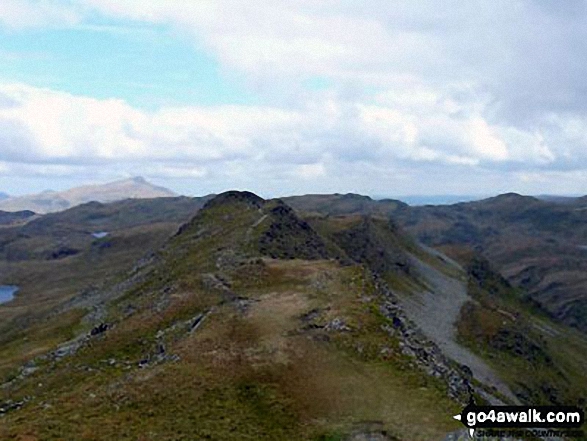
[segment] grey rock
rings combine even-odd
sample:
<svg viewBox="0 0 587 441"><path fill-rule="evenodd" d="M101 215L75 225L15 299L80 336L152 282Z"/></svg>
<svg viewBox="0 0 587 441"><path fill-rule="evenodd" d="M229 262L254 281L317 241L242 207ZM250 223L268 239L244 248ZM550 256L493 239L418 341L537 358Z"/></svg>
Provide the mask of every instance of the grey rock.
<svg viewBox="0 0 587 441"><path fill-rule="evenodd" d="M335 318L325 326L324 330L331 331L346 332L351 331L351 328L347 325L346 324L344 320L340 318Z"/></svg>

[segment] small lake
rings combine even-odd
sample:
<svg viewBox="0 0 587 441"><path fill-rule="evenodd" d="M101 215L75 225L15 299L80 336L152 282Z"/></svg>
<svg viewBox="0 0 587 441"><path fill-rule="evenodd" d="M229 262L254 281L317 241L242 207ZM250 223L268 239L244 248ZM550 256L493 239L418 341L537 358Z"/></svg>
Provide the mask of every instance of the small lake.
<svg viewBox="0 0 587 441"><path fill-rule="evenodd" d="M5 285L0 285L0 304L5 303L10 301L14 299L14 294L18 291L18 287L17 286Z"/></svg>
<svg viewBox="0 0 587 441"><path fill-rule="evenodd" d="M105 232L103 231L101 232L96 232L92 233L92 236L97 239L101 239L109 235L109 232Z"/></svg>

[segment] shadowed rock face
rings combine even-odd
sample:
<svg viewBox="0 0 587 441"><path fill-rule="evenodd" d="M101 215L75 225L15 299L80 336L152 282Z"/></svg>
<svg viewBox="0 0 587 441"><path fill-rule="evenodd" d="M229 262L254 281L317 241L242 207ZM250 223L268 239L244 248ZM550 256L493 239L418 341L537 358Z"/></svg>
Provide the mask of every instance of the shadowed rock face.
<svg viewBox="0 0 587 441"><path fill-rule="evenodd" d="M259 248L262 254L266 255L273 258L290 259L297 258L311 260L331 258L337 257L327 250L324 240L312 229L308 223L298 218L292 209L281 201L277 201L274 206L267 211L267 215L271 222L265 232L260 236L259 243Z"/></svg>
<svg viewBox="0 0 587 441"><path fill-rule="evenodd" d="M359 223L348 229L339 232L333 235L333 239L354 261L365 264L371 269L379 274L385 274L389 272L402 272L408 274L410 270L410 265L408 256L401 250L397 243L394 243L382 233L393 235L397 234L397 226L390 222L376 222L372 219L368 217L363 217Z"/></svg>

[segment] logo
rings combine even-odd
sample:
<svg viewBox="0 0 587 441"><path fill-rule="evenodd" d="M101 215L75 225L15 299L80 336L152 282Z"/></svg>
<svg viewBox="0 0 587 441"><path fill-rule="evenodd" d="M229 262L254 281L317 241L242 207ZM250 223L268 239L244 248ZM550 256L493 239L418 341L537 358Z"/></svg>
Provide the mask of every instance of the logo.
<svg viewBox="0 0 587 441"><path fill-rule="evenodd" d="M479 406L471 403L465 407L461 413L453 417L469 429L469 434L472 438L476 429L547 429L579 429L584 423L584 413L581 408L570 406Z"/></svg>

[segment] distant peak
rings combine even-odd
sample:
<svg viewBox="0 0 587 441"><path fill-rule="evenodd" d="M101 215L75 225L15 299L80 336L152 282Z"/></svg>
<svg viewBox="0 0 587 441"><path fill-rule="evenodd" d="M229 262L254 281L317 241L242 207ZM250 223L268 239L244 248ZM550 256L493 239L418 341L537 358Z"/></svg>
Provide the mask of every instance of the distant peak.
<svg viewBox="0 0 587 441"><path fill-rule="evenodd" d="M354 193L349 193L341 195L341 199L354 200L362 200L371 201L372 199L371 197Z"/></svg>
<svg viewBox="0 0 587 441"><path fill-rule="evenodd" d="M532 196L521 195L521 194L513 192L509 192L509 193L502 194L495 197L494 200L501 200L505 201L510 200L524 200L528 201L533 200L538 200L538 199Z"/></svg>
<svg viewBox="0 0 587 441"><path fill-rule="evenodd" d="M470 202L471 206L486 207L492 206L507 207L513 207L528 206L532 204L541 201L533 196L522 195L514 192L510 192L508 193L500 194L500 195L477 201Z"/></svg>
<svg viewBox="0 0 587 441"><path fill-rule="evenodd" d="M526 197L518 193L512 192L508 192L510 193L505 193L497 196L497 198L521 198Z"/></svg>
<svg viewBox="0 0 587 441"><path fill-rule="evenodd" d="M138 184L148 184L147 180L143 177L142 176L139 176L131 178L131 181Z"/></svg>

